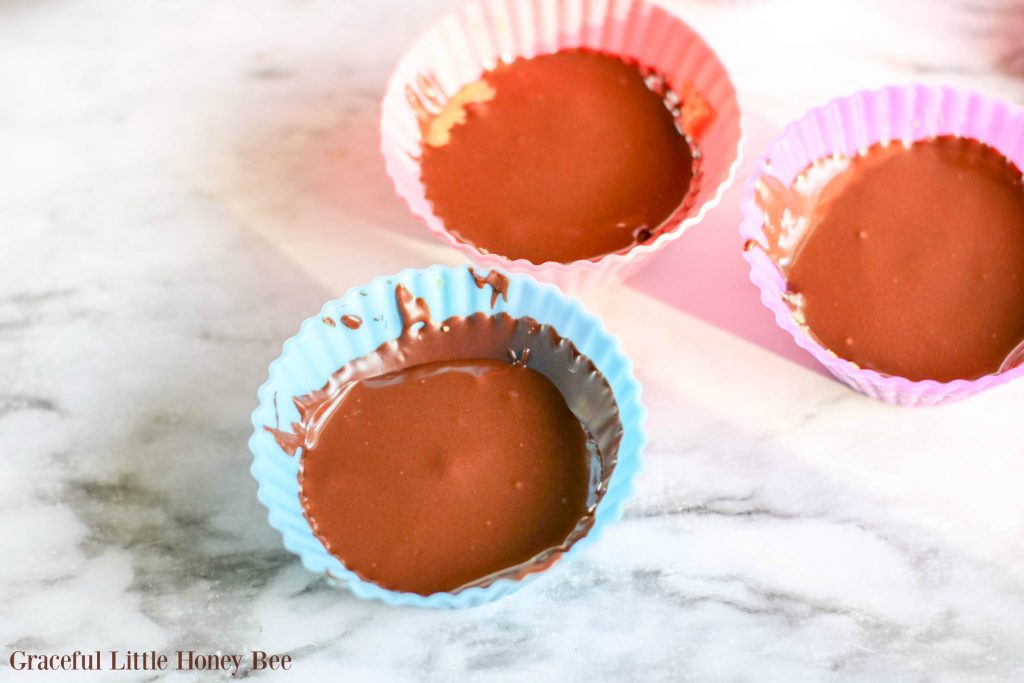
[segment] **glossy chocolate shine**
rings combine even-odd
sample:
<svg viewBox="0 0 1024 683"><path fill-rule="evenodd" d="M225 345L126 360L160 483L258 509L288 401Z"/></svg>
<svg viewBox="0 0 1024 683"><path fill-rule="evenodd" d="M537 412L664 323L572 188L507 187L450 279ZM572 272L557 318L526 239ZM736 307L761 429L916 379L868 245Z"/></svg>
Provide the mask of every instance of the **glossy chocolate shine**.
<svg viewBox="0 0 1024 683"><path fill-rule="evenodd" d="M802 297L799 307L810 331L829 349L863 367L914 380L972 379L998 371L1008 355L1024 338L1024 187L1020 171L993 149L974 141L949 136L915 143L908 148L899 143L874 147L831 179L815 197L801 199L809 224L786 271L790 291Z"/></svg>
<svg viewBox="0 0 1024 683"><path fill-rule="evenodd" d="M302 489L307 516L316 523L316 532L347 567L385 587L424 594L452 590L528 560L544 550L561 545L587 513L589 462L586 434L555 386L537 371L505 361L484 359L449 361L425 364L353 383L330 408L312 446L303 455Z"/></svg>
<svg viewBox="0 0 1024 683"><path fill-rule="evenodd" d="M536 263L588 259L623 250L656 234L659 227L683 205L694 179L694 155L662 93L650 88L639 68L615 57L581 50L571 50L500 65L450 99L444 111L425 123L421 178L434 211L453 235L481 249L513 259L523 258Z"/></svg>
<svg viewBox="0 0 1024 683"><path fill-rule="evenodd" d="M403 320L402 336L343 366L323 388L295 400L301 414L291 433L270 429L286 453L301 452L300 485L303 508L318 539L353 572L386 588L423 594L454 590L493 579L495 575L516 576L548 566L592 526L591 506L597 504L612 473L622 430L611 389L592 363L552 329L531 319L481 313L434 322L426 304L399 285L395 294Z"/></svg>

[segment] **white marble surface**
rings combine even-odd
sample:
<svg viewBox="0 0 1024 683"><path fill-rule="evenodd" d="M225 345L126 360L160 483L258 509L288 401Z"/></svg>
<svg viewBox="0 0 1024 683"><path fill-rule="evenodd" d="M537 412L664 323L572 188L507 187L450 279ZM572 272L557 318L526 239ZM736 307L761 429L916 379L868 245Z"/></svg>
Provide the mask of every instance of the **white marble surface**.
<svg viewBox="0 0 1024 683"><path fill-rule="evenodd" d="M582 296L632 354L651 410L648 463L625 519L579 558L507 600L471 611L440 613L363 604L306 573L266 524L248 472L248 413L282 341L325 300L378 274L457 258L409 216L387 183L376 148L377 101L402 48L455 2L220 0L0 0L0 606L1 680L25 678L6 666L11 650L52 653L101 648L240 652L254 647L295 656L294 680L393 681L1024 681L1024 384L1006 387L959 405L923 410L893 408L861 397L822 375L773 325L747 281L736 234L738 191L626 287ZM863 87L920 80L968 86L1024 104L1024 4L1020 0L679 2L671 3L714 44L733 71L747 117L747 163L786 121L831 97ZM106 674L102 680L135 680L144 674Z"/></svg>

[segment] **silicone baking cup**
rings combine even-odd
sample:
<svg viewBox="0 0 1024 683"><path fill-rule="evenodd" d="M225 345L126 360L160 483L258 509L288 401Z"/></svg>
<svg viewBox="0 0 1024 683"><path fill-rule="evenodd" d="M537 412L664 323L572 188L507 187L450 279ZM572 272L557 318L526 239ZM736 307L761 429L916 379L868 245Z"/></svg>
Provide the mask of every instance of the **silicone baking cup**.
<svg viewBox="0 0 1024 683"><path fill-rule="evenodd" d="M659 6L640 0L485 0L465 7L421 37L401 60L389 82L382 104L381 145L388 175L414 215L423 220L431 232L479 264L514 273L526 273L569 291L618 283L636 271L644 261L703 219L732 181L738 163L741 138L740 119L735 90L723 65L705 41L683 21ZM568 48L586 48L630 59L661 74L676 94L696 93L714 110L714 117L696 142L701 158L701 184L690 209L681 209L666 221L655 239L622 252L566 264L555 262L536 264L524 259L511 260L497 254L485 253L451 235L432 210L420 179L421 134L415 113L408 100L409 93L423 94L424 88L431 88L427 101L456 93L465 85L480 79L489 64L556 52Z"/></svg>
<svg viewBox="0 0 1024 683"><path fill-rule="evenodd" d="M304 321L298 333L284 343L282 355L269 365L269 378L258 390L259 405L252 415L253 433L248 443L254 456L251 471L258 483L258 499L266 506L270 525L282 534L284 546L299 557L306 568L346 588L360 598L381 600L390 604L442 608L472 607L504 597L538 576L551 562L514 579L500 577L488 585L469 587L453 593L437 593L429 596L388 590L358 577L327 551L311 530L300 503L298 477L300 457L287 455L264 428L287 425L299 418L292 399L324 386L330 375L348 362L369 353L400 334L402 325L394 298L398 284L427 301L435 321L472 314L505 312L514 317L528 317L551 325L594 363L611 387L620 415L623 431L615 466L605 492L594 513L594 523L588 533L560 554L562 558L573 555L601 534L603 528L621 517L623 506L632 488L647 438L643 427L647 413L640 400L641 387L632 374L632 364L600 321L554 287L522 276L510 276L506 302L500 296L491 307L491 287L477 287L468 269L436 266L424 270L406 270L394 276L377 278L366 286L353 288L340 298L327 303L318 314ZM364 322L357 330L324 324L325 316L337 321L345 314L359 316Z"/></svg>
<svg viewBox="0 0 1024 683"><path fill-rule="evenodd" d="M788 185L813 162L832 156L852 156L862 154L873 144L895 142L907 144L934 136L951 135L977 140L991 146L1020 167L1024 167L1024 109L981 94L948 88L915 85L860 92L832 101L789 125L760 158L755 175L748 181L742 206L741 236L765 244L764 217L755 197L755 188L761 176L768 175ZM946 383L929 380L913 381L864 369L824 348L795 320L783 298L788 286L781 271L762 249L756 248L743 251L750 268L750 279L760 290L762 303L773 312L778 325L792 335L796 343L810 353L838 379L865 395L890 403L904 405L933 405L964 398L1024 375L1024 365L974 380L956 380Z"/></svg>

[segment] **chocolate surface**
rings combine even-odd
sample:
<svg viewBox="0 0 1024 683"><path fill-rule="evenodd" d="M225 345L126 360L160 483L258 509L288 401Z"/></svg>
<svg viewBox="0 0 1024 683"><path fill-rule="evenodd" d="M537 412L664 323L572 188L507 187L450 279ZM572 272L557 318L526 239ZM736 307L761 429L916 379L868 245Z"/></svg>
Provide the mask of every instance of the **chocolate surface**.
<svg viewBox="0 0 1024 683"><path fill-rule="evenodd" d="M863 367L914 380L972 379L997 371L1024 336L1024 186L1020 170L996 151L976 141L943 136L905 146L899 143L872 147L865 155L849 160L829 161L808 169L791 189L769 179L758 188L769 240L768 253L784 268L796 316L825 347Z"/></svg>
<svg viewBox="0 0 1024 683"><path fill-rule="evenodd" d="M387 588L426 594L455 589L529 560L542 551L562 545L587 512L589 461L586 433L553 384L537 371L505 361L484 359L433 362L354 382L329 407L310 447L303 454L301 484L304 508L320 539L351 569Z"/></svg>
<svg viewBox="0 0 1024 683"><path fill-rule="evenodd" d="M433 322L427 304L400 285L395 294L403 322L402 336L341 367L323 388L295 399L301 417L290 432L268 428L286 452L301 453L300 488L303 508L318 539L352 571L389 589L425 593L454 590L546 568L591 528L593 511L612 472L622 431L612 391L593 364L550 327L528 318L480 314Z"/></svg>
<svg viewBox="0 0 1024 683"><path fill-rule="evenodd" d="M675 94L667 90L662 79L616 57L582 50L570 50L499 65L446 101L440 111L431 115L414 95L410 99L420 115L423 131L422 178L428 199L450 233L482 250L537 263L588 259L623 250L648 239L694 194L696 162L690 144L680 130L697 130L712 114L694 105L703 102L694 92L681 108ZM420 88L436 96L438 85L424 80ZM692 114L684 124L680 119L683 111Z"/></svg>

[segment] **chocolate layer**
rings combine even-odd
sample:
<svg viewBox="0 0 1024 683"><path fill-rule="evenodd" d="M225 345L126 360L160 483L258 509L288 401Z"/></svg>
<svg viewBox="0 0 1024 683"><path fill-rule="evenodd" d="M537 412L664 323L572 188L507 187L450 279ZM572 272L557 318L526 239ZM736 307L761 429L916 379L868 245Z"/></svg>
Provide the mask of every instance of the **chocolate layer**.
<svg viewBox="0 0 1024 683"><path fill-rule="evenodd" d="M757 189L766 217L767 251L785 271L795 315L825 347L860 366L914 380L971 379L999 371L1007 357L1024 338L1024 186L1020 170L992 148L970 139L942 137L911 144L877 145L855 159L826 160L807 169L790 188L766 178Z"/></svg>
<svg viewBox="0 0 1024 683"><path fill-rule="evenodd" d="M326 547L351 569L386 588L423 594L450 591L529 560L544 550L562 545L588 511L589 461L586 433L553 384L537 371L502 360L449 360L426 364L351 383L327 410L312 442L302 457L301 488L306 515Z"/></svg>
<svg viewBox="0 0 1024 683"><path fill-rule="evenodd" d="M434 322L426 304L399 285L395 293L403 322L403 335L339 369L323 388L294 400L301 414L291 433L270 429L287 453L301 452L300 485L303 507L313 529L328 550L359 575L389 589L426 593L454 590L545 568L591 528L593 511L614 468L622 428L611 389L592 363L550 327L528 318L480 314Z"/></svg>
<svg viewBox="0 0 1024 683"><path fill-rule="evenodd" d="M679 101L659 76L616 57L580 50L571 50L500 64L446 101L440 111L431 115L415 96L411 100L420 113L423 129L422 177L427 197L450 233L484 251L535 262L581 260L621 251L655 236L664 222L694 194L696 162L681 121ZM696 115L685 122L695 130L703 125ZM437 94L438 85L427 83L429 92ZM703 119L713 115L704 105ZM698 110L688 101L690 115Z"/></svg>

